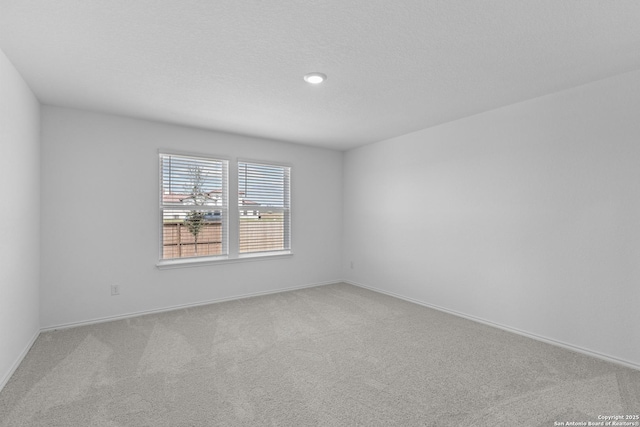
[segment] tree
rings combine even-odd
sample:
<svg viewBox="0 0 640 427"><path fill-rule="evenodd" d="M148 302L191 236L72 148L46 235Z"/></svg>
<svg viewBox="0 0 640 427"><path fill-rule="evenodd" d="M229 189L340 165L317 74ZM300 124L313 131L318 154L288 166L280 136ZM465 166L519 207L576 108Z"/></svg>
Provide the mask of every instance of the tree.
<svg viewBox="0 0 640 427"><path fill-rule="evenodd" d="M214 200L208 196L204 190L206 175L200 166L189 167L190 181L185 185L189 196L183 199L182 202L192 204L196 206L204 206L208 200ZM185 223L190 233L194 236L195 248L196 257L198 253L198 237L205 223L205 212L200 210L192 210L186 215Z"/></svg>
<svg viewBox="0 0 640 427"><path fill-rule="evenodd" d="M190 232L194 237L195 247L195 255L198 256L198 237L201 230L204 225L204 219L205 213L200 211L190 211L187 215L185 220L185 224Z"/></svg>

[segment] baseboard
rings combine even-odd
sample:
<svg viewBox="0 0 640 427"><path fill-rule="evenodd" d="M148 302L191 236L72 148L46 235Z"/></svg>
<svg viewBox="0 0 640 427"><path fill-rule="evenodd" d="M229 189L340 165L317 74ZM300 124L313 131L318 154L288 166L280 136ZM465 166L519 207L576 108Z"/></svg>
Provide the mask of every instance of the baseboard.
<svg viewBox="0 0 640 427"><path fill-rule="evenodd" d="M214 299L192 303L177 305L157 309L138 311L119 315L96 318L83 321L74 322L59 324L42 328L40 332L64 329L113 321L136 317L150 314L154 314L172 311L186 308L195 307L223 302L273 294L308 288L338 283L340 280L331 281L308 284L266 291L237 295L229 297Z"/></svg>
<svg viewBox="0 0 640 427"><path fill-rule="evenodd" d="M0 392L1 392L9 380L20 365L27 354L35 342L39 335L41 331L37 330L31 338L30 340L18 357L16 359L9 370L0 380Z"/></svg>
<svg viewBox="0 0 640 427"><path fill-rule="evenodd" d="M564 342L542 336L487 320L428 303L419 300L369 286L349 280L342 280L342 282L407 301L476 322L500 329L539 341L589 356L636 370L640 370L640 365L636 363L587 349Z"/></svg>

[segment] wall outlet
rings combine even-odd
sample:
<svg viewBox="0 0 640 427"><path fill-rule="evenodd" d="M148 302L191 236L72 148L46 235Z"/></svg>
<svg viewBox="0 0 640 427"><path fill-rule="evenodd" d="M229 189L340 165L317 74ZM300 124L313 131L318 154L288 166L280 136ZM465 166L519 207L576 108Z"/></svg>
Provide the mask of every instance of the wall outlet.
<svg viewBox="0 0 640 427"><path fill-rule="evenodd" d="M354 263L352 260L350 263L350 268L353 269L354 269Z"/></svg>
<svg viewBox="0 0 640 427"><path fill-rule="evenodd" d="M120 294L120 286L118 285L111 285L111 296L121 295Z"/></svg>

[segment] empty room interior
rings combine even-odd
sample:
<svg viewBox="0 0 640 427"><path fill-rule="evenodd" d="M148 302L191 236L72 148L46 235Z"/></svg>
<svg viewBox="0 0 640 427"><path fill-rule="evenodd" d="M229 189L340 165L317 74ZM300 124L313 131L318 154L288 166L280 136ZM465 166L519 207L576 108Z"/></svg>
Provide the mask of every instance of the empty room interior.
<svg viewBox="0 0 640 427"><path fill-rule="evenodd" d="M228 0L150 1L0 0L0 175L3 185L0 248L0 426L375 426L481 426L640 425L640 2L619 0L463 1L290 1Z"/></svg>

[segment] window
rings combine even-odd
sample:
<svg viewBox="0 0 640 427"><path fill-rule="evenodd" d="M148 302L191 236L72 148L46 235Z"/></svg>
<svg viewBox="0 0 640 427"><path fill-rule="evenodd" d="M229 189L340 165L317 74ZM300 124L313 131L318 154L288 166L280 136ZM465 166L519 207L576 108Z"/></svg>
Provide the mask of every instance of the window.
<svg viewBox="0 0 640 427"><path fill-rule="evenodd" d="M290 250L291 235L290 216L290 167L265 164L238 162L239 251L242 254Z"/></svg>
<svg viewBox="0 0 640 427"><path fill-rule="evenodd" d="M231 163L227 160L195 155L160 153L159 171L160 177L160 189L159 202L161 218L159 268L170 268L193 264L203 264L225 260L231 262L266 256L291 255L290 167L273 164L242 161ZM238 179L232 181L238 189L228 193L229 168L234 168L231 173Z"/></svg>
<svg viewBox="0 0 640 427"><path fill-rule="evenodd" d="M228 193L227 189L228 161L222 160L160 153L161 192L160 196L161 226L162 241L160 259L165 260L195 257L223 256L228 254Z"/></svg>

